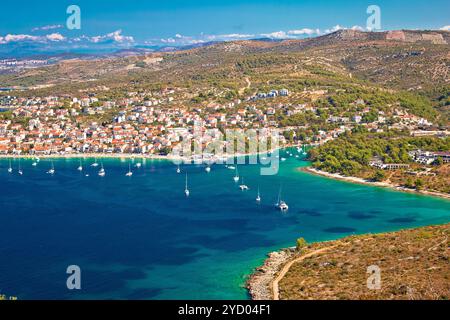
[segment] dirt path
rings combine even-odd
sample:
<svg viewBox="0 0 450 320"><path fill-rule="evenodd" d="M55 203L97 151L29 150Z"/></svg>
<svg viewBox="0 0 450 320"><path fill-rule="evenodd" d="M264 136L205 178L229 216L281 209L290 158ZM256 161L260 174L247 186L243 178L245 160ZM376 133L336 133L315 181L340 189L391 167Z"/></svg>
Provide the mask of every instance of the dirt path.
<svg viewBox="0 0 450 320"><path fill-rule="evenodd" d="M252 83L251 82L249 78L247 77L246 76L245 80L247 84L247 86L240 89L239 91L239 95L242 95L243 94L245 90L250 88Z"/></svg>
<svg viewBox="0 0 450 320"><path fill-rule="evenodd" d="M287 264L283 267L280 273L274 280L272 283L273 300L280 300L279 297L279 283L284 277L290 269L292 265L296 263L301 262L307 258L326 252L335 248L339 246L340 244L324 248L317 250L305 255L293 260Z"/></svg>

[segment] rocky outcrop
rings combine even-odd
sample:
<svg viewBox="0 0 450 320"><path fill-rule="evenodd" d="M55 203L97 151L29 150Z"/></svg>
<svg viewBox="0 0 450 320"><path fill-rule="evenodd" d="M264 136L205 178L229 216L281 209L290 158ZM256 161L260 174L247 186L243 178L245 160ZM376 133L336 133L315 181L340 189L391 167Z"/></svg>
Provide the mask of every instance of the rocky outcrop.
<svg viewBox="0 0 450 320"><path fill-rule="evenodd" d="M273 300L273 295L270 288L271 283L284 264L291 259L295 252L295 249L286 249L281 251L277 252L270 253L267 259L262 267L256 269L249 279L247 283L247 288L253 300Z"/></svg>

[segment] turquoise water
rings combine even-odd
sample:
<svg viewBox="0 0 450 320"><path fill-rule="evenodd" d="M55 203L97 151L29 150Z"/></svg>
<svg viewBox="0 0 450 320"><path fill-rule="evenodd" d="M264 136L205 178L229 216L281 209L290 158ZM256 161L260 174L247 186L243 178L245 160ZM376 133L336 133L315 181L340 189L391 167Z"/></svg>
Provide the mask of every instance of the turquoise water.
<svg viewBox="0 0 450 320"><path fill-rule="evenodd" d="M79 159L54 160L56 173L53 177L45 173L51 167L50 160L41 160L37 167L31 167L32 160L21 160L24 176L17 175L18 159L13 161L14 173L8 174L9 160L0 160L0 292L26 299L248 299L247 293L243 286L246 278L253 268L261 264L268 252L293 245L298 237L304 237L309 241L332 240L352 234L389 231L419 226L450 222L450 201L332 180L300 172L298 168L308 164L292 157L282 164L279 176L260 177L258 166L240 166L240 172L252 190L242 193L233 181L234 171L217 164L208 175L202 166L186 166L181 169L189 174L191 197L187 199L184 194L185 174L177 174L175 165L167 161L148 161L130 178L124 176L128 169L128 160L113 159L103 160L107 174L103 179L97 175L97 169L91 168L92 159L86 161L84 174L77 171ZM82 271L82 291L73 292L66 289L66 268L70 265L79 265ZM277 199L280 184L283 184L283 197L291 207L287 214L279 213L273 206ZM261 189L262 205L257 205L255 201L258 183Z"/></svg>

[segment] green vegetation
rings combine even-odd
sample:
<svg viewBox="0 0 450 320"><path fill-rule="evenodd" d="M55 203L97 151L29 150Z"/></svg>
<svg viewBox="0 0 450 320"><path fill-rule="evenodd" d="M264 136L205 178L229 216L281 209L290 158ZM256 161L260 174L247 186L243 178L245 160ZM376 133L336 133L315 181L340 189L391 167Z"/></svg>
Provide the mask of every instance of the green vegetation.
<svg viewBox="0 0 450 320"><path fill-rule="evenodd" d="M431 173L422 177L414 177L409 175L408 170L384 171L373 168L369 165L372 159L376 157L385 163L392 164L410 164L413 172L420 174L423 170L422 166L415 164L408 154L411 151L419 149L427 151L450 151L450 138L418 137L412 137L401 132L375 133L353 133L349 132L339 138L324 145L310 151L310 156L314 167L323 171L341 174L347 176L355 176L378 182L389 180L394 183L419 191L424 189L440 191L446 193L450 191L448 169L448 165L443 164L442 160L435 163Z"/></svg>
<svg viewBox="0 0 450 320"><path fill-rule="evenodd" d="M305 239L304 238L300 238L298 239L297 240L296 245L297 251L301 251L305 248L306 248L308 244L307 243Z"/></svg>
<svg viewBox="0 0 450 320"><path fill-rule="evenodd" d="M349 176L358 175L365 171L370 170L369 164L373 157L379 157L384 163L413 163L407 152L417 149L421 149L429 151L445 151L450 150L450 138L443 139L437 138L416 138L408 136L398 132L381 133L377 134L367 133L358 133L354 134L349 132L339 138L315 149L310 152L314 167L321 170L333 173L338 173ZM375 180L379 181L381 177L379 173Z"/></svg>

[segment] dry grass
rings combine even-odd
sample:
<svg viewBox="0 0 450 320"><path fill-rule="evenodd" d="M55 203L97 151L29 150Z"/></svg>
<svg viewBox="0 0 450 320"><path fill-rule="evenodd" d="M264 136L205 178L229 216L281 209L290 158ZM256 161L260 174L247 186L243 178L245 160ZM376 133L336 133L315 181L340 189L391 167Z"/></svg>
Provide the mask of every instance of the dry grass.
<svg viewBox="0 0 450 320"><path fill-rule="evenodd" d="M387 299L406 300L422 299L433 300L450 299L450 276L449 243L450 225L445 225L398 232L389 234L358 236L338 241L347 245L339 244L337 248L330 252L309 258L299 263L294 264L280 283L280 298L290 300L317 299L323 300L338 299L354 300L358 299L369 300ZM377 265L381 270L381 290L371 290L367 288L367 268L372 265Z"/></svg>

